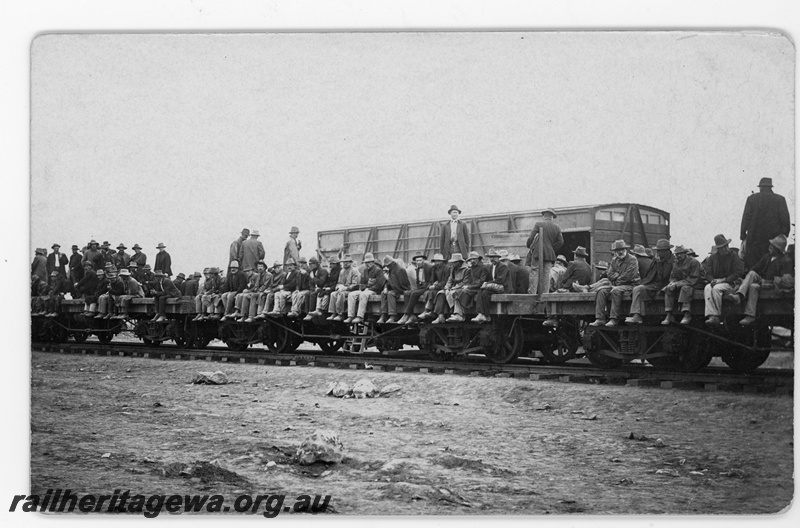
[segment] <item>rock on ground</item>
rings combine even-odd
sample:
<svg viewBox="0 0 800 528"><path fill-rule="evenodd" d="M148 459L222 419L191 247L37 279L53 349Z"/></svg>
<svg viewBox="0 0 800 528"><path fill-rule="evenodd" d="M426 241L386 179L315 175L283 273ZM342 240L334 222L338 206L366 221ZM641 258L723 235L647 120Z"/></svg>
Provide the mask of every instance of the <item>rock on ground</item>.
<svg viewBox="0 0 800 528"><path fill-rule="evenodd" d="M339 439L338 434L330 430L317 429L313 434L306 438L298 449L296 454L298 461L301 465L310 465L316 462L330 462L337 463L342 461L343 457L343 445Z"/></svg>
<svg viewBox="0 0 800 528"><path fill-rule="evenodd" d="M192 381L193 384L201 384L220 385L227 384L228 380L227 376L224 372L220 371L214 372L198 372L194 377Z"/></svg>
<svg viewBox="0 0 800 528"><path fill-rule="evenodd" d="M375 396L379 392L375 385L374 385L372 381L366 378L362 378L356 382L352 390L353 394L356 398L370 398Z"/></svg>

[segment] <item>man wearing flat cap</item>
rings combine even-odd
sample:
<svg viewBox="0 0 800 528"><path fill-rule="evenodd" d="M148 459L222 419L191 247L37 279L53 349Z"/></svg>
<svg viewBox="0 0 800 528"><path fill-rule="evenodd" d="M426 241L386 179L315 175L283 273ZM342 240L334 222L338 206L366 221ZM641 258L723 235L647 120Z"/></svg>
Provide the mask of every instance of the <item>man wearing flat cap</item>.
<svg viewBox="0 0 800 528"><path fill-rule="evenodd" d="M556 252L562 247L564 242L560 227L553 222L557 215L553 209L547 209L542 212L542 221L536 222L526 244L529 250L526 263L531 267L528 294L548 293L550 286L550 272L556 260ZM547 279L543 284L544 291L539 292L539 276L540 270ZM542 263L539 262L539 251L540 245L543 249ZM540 228L544 239L540 241Z"/></svg>
<svg viewBox="0 0 800 528"><path fill-rule="evenodd" d="M626 324L643 324L642 318L645 314L646 301L653 299L657 293L670 283L670 277L673 269L674 259L671 249L673 247L666 238L657 241L655 258L650 264L643 276L641 283L633 288L630 313L632 315L625 320ZM639 265L643 262L639 260Z"/></svg>
<svg viewBox="0 0 800 528"><path fill-rule="evenodd" d="M597 291L595 311L596 320L589 324L594 327L603 325L611 327L617 326L621 315L622 299L624 294L632 291L634 287L640 283L638 263L635 257L628 252L629 247L624 240L615 240L611 247L614 257L609 268L607 278L611 286L602 287ZM610 299L611 304L609 317L607 321L605 311Z"/></svg>
<svg viewBox="0 0 800 528"><path fill-rule="evenodd" d="M706 279L709 281L704 290L706 324L712 326L719 325L722 306L722 300L724 295L732 293L741 282L744 271L744 265L738 255L729 250L731 239L727 239L724 235L719 234L714 237L713 253L705 262Z"/></svg>
<svg viewBox="0 0 800 528"><path fill-rule="evenodd" d="M771 288L778 284L786 278L794 277L794 266L790 257L786 254L787 240L785 236L781 234L770 240L769 253L760 259L746 275L740 286L732 296L734 303L739 305L746 300L746 305L744 310L745 316L739 323L746 326L751 325L755 322L757 303L761 288Z"/></svg>
<svg viewBox="0 0 800 528"><path fill-rule="evenodd" d="M289 233L290 238L286 243L284 249L284 267L290 259L294 260L296 262L300 260L299 252L302 248L302 244L297 238L300 232L297 227L292 226Z"/></svg>
<svg viewBox="0 0 800 528"><path fill-rule="evenodd" d="M747 198L742 218L740 233L744 255L744 264L746 269L750 269L765 255L769 254L770 240L779 235L788 236L791 228L790 215L786 201L784 197L773 192L772 178L764 177L759 181L759 192L752 194Z"/></svg>
<svg viewBox="0 0 800 528"><path fill-rule="evenodd" d="M53 244L51 248L54 251L47 256L47 272L51 277L53 271L57 271L61 277L66 279L69 260L66 255L60 252L60 244Z"/></svg>
<svg viewBox="0 0 800 528"><path fill-rule="evenodd" d="M160 242L157 246L158 252L155 259L154 270L161 270L167 278L172 275L171 264L171 257L168 252L165 251L166 246Z"/></svg>
<svg viewBox="0 0 800 528"><path fill-rule="evenodd" d="M467 223L458 219L462 211L455 205L451 205L449 210L450 220L444 223L441 230L440 239L440 252L446 259L450 259L452 254L456 253L467 254L470 250L470 235Z"/></svg>

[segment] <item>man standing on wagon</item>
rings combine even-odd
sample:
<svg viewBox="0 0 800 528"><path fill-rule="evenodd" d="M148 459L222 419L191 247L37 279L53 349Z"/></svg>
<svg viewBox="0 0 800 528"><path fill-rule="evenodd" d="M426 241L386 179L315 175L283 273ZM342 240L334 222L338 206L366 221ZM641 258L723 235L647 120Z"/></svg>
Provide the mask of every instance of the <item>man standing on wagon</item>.
<svg viewBox="0 0 800 528"><path fill-rule="evenodd" d="M470 250L470 235L467 223L458 219L462 211L455 205L451 205L448 213L451 217L450 221L445 223L442 227L440 238L440 251L445 259L450 259L452 255L456 253L467 254Z"/></svg>
<svg viewBox="0 0 800 528"><path fill-rule="evenodd" d="M529 250L527 262L530 266L530 278L528 294L548 293L550 285L550 272L556 259L556 251L562 247L564 242L560 227L553 222L557 215L553 209L547 209L542 212L542 220L536 223L526 243ZM540 270L547 279L544 285L544 291L539 292L539 276ZM539 250L541 244L543 251L543 262L539 263ZM541 227L544 240L540 240L539 232Z"/></svg>
<svg viewBox="0 0 800 528"><path fill-rule="evenodd" d="M769 254L770 240L779 235L788 236L791 228L789 211L784 197L773 192L772 178L761 178L759 185L759 193L751 194L747 199L743 213L740 232L745 260L744 264L746 269L751 269L765 255Z"/></svg>

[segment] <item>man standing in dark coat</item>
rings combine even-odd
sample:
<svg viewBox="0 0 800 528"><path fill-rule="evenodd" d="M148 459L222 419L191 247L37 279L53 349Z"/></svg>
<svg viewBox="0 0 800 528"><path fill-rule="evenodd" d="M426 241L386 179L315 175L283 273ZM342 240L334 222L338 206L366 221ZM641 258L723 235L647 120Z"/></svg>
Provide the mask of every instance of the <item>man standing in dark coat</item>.
<svg viewBox="0 0 800 528"><path fill-rule="evenodd" d="M80 281L84 275L84 269L82 263L83 256L79 251L79 247L76 245L72 245L72 254L69 259L69 274L70 284L74 284Z"/></svg>
<svg viewBox="0 0 800 528"><path fill-rule="evenodd" d="M448 213L451 217L450 221L445 223L442 227L440 238L440 251L445 259L449 259L455 253L467 254L470 250L470 234L467 225L464 221L459 220L459 216L462 211L455 205L451 205Z"/></svg>
<svg viewBox="0 0 800 528"><path fill-rule="evenodd" d="M172 275L171 266L171 258L169 254L165 250L166 246L162 243L159 243L157 247L159 251L156 256L154 268L154 271L160 270L163 271L166 277L170 277Z"/></svg>
<svg viewBox="0 0 800 528"><path fill-rule="evenodd" d="M241 263L243 254L242 247L243 242L247 240L250 235L250 230L247 228L243 228L241 232L240 237L231 243L229 251L229 256L228 261L231 262L235 261ZM227 273L230 273L230 269L229 267Z"/></svg>
<svg viewBox="0 0 800 528"><path fill-rule="evenodd" d="M48 276L52 276L52 271L57 271L61 277L66 278L68 277L67 272L69 261L66 255L60 253L60 244L53 244L52 248L53 252L47 256L47 272Z"/></svg>
<svg viewBox="0 0 800 528"><path fill-rule="evenodd" d="M247 272L255 270L258 262L263 260L265 256L265 249L262 242L258 238L260 234L258 230L253 230L249 239L245 240L241 243L241 258L240 265L242 271Z"/></svg>
<svg viewBox="0 0 800 528"><path fill-rule="evenodd" d="M556 251L561 248L564 242L560 227L553 222L557 216L554 210L546 209L542 214L543 220L536 223L526 243L529 250L527 262L531 267L528 294L549 293L550 279L550 272L556 259ZM540 270L547 279L544 283L544 291L539 292L539 276ZM540 243L543 248L543 262L539 263L539 251ZM539 232L541 227L543 234L543 240L540 240Z"/></svg>
<svg viewBox="0 0 800 528"><path fill-rule="evenodd" d="M791 228L790 215L785 198L772 192L772 178L762 178L759 183L759 193L751 194L747 199L742 217L740 237L744 251L744 264L746 269L751 269L764 255L769 254L770 240L780 234L788 237Z"/></svg>
<svg viewBox="0 0 800 528"><path fill-rule="evenodd" d="M48 283L47 261L46 250L42 248L36 248L35 252L35 256L32 263L31 273L37 277L46 284Z"/></svg>
<svg viewBox="0 0 800 528"><path fill-rule="evenodd" d="M120 270L123 268L128 268L131 261L131 256L125 252L126 247L122 242L117 246L118 252L114 253L112 257L114 265Z"/></svg>

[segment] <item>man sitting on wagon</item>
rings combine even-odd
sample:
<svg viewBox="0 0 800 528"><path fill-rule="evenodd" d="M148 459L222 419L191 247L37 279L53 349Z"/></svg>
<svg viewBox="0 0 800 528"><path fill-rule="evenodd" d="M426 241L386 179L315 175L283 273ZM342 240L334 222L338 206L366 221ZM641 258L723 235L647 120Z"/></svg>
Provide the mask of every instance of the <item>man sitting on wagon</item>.
<svg viewBox="0 0 800 528"><path fill-rule="evenodd" d="M508 267L501 259L501 254L493 249L486 255L490 260L490 265L485 267L486 271L485 281L481 284L477 298L477 308L478 314L473 320L473 322L480 323L486 323L491 322L490 310L491 306L491 295L513 292L513 282ZM473 267L470 273L475 273L475 268Z"/></svg>
<svg viewBox="0 0 800 528"><path fill-rule="evenodd" d="M98 303L98 315L94 317L97 319L111 319L114 314L116 301L117 297L124 294L124 285L117 273L116 269L112 267L105 273L108 279L106 291L99 296Z"/></svg>
<svg viewBox="0 0 800 528"><path fill-rule="evenodd" d="M153 294L155 301L156 314L152 320L156 322L162 322L166 320L165 314L167 301L181 296L179 291L163 271L158 268L155 272L155 281L153 285Z"/></svg>
<svg viewBox="0 0 800 528"><path fill-rule="evenodd" d="M292 294L298 287L300 273L297 270L297 264L293 258L289 258L284 265L286 272L274 295L274 309L266 314L273 317L278 317L287 313L286 305Z"/></svg>
<svg viewBox="0 0 800 528"><path fill-rule="evenodd" d="M465 321L466 310L472 308L475 304L475 300L479 292L482 285L488 281L488 269L482 265L482 257L476 252L473 251L469 253L468 259L469 273L467 279L463 284L463 288L459 289L453 297L453 308L455 313L446 320L449 322L461 322Z"/></svg>
<svg viewBox="0 0 800 528"><path fill-rule="evenodd" d="M248 284L248 277L246 273L240 270L240 265L236 260L229 263L229 271L225 285L222 291L222 301L224 308L224 314L221 320L236 319L241 316L236 305L236 297L244 291Z"/></svg>
<svg viewBox="0 0 800 528"><path fill-rule="evenodd" d="M635 286L639 284L640 279L637 259L627 251L629 247L623 240L616 240L611 247L614 256L608 272L608 279L610 286L602 287L597 291L595 311L596 320L589 325L593 326L617 326L621 313L622 299L624 294L632 291ZM610 299L610 319L606 320L605 311Z"/></svg>
<svg viewBox="0 0 800 528"><path fill-rule="evenodd" d="M31 274L31 315L34 316L45 315L45 303L47 299L48 286L47 282L43 280L36 274Z"/></svg>
<svg viewBox="0 0 800 528"><path fill-rule="evenodd" d="M588 255L584 247L578 246L573 253L574 257L573 261L569 263L560 283L557 286L556 290L562 290L567 292L572 291L573 284L589 285L592 281L592 269L586 261Z"/></svg>
<svg viewBox="0 0 800 528"><path fill-rule="evenodd" d="M719 234L714 237L715 244L713 248L717 251L706 260L705 269L708 282L704 289L706 325L719 325L722 306L723 295L731 293L736 289L741 282L741 278L744 272L743 263L739 256L729 250L730 239L726 239L724 235Z"/></svg>
<svg viewBox="0 0 800 528"><path fill-rule="evenodd" d="M247 286L236 300L240 307L241 316L238 322L245 322L249 323L254 321L257 314L258 300L260 296L269 286L273 275L267 270L265 261L261 260L256 263L256 271L250 277Z"/></svg>
<svg viewBox="0 0 800 528"><path fill-rule="evenodd" d="M358 290L352 291L348 294L348 318L343 321L348 324L352 323L355 324L363 322L370 296L374 294L380 294L383 290L386 280L383 271L380 266L376 266L374 257L372 253L366 253L363 262L365 268L361 276Z"/></svg>
<svg viewBox="0 0 800 528"><path fill-rule="evenodd" d="M761 288L770 288L775 287L775 281L781 282L784 276L794 277L794 266L790 257L786 255L787 238L781 234L769 240L768 254L763 256L746 275L736 292L732 295L732 299L736 305L740 305L746 298L746 305L744 310L745 316L740 322L741 325L752 325L755 321L757 302Z"/></svg>
<svg viewBox="0 0 800 528"><path fill-rule="evenodd" d="M309 260L305 257L300 257L299 262L299 267L297 277L297 286L290 296L291 302L291 308L288 314L288 318L299 318L302 312L305 308L306 300L312 289L311 278L312 280L311 270ZM313 257L316 266L318 266L317 258Z"/></svg>
<svg viewBox="0 0 800 528"><path fill-rule="evenodd" d="M216 267L210 267L204 281L203 285L195 299L195 304L197 315L192 321L199 321L216 318L215 307L220 294L221 286L221 280L219 276L219 269Z"/></svg>
<svg viewBox="0 0 800 528"><path fill-rule="evenodd" d="M425 305L425 311L417 318L420 320L425 320L429 318L435 317L433 312L437 295L445 286L449 277L450 268L446 265L446 260L442 253L436 253L431 260L432 264L430 268L430 282L420 299ZM408 322L412 322L410 317Z"/></svg>
<svg viewBox="0 0 800 528"><path fill-rule="evenodd" d="M329 308L331 297L337 286L342 268L339 260L337 256L332 256L328 261L330 268L324 275L324 280L321 285L315 288L316 302L314 310L309 312L303 321L312 321L315 316L320 317L327 313ZM317 284L322 276L321 272L319 277L314 276L314 283ZM335 315L330 316L335 318Z"/></svg>
<svg viewBox="0 0 800 528"><path fill-rule="evenodd" d="M136 298L143 298L144 294L140 284L132 276L127 268L122 268L119 272L119 274L124 286L124 293L116 298L117 314L112 318L119 319L123 319L129 316L129 308L131 299Z"/></svg>
<svg viewBox="0 0 800 528"><path fill-rule="evenodd" d="M83 315L87 317L94 317L96 318L99 312L99 304L100 296L106 293L108 286L108 280L103 269L99 269L98 271L92 272L87 271L87 273L92 273L96 276L96 280L94 289L95 290L85 296L85 304L88 305L88 309Z"/></svg>
<svg viewBox="0 0 800 528"><path fill-rule="evenodd" d="M631 252L636 258L638 263L640 277L643 278L645 277L652 263L653 259L647 255L646 251L643 245L639 244L635 244Z"/></svg>
<svg viewBox="0 0 800 528"><path fill-rule="evenodd" d="M517 270L514 290L516 294L525 294L529 291L530 277L530 268L521 263L521 256L517 253L510 255L509 263L517 266Z"/></svg>
<svg viewBox="0 0 800 528"><path fill-rule="evenodd" d="M328 281L329 271L322 267L317 257L311 257L308 261L308 288L304 295L298 297L297 308L294 307L295 302L293 296L293 311L299 312L306 312L307 315L317 312L317 303L324 286ZM303 320L309 319L307 317Z"/></svg>
<svg viewBox="0 0 800 528"><path fill-rule="evenodd" d="M398 264L393 258L388 255L384 257L383 265L389 269L381 296L381 316L376 324L382 324L387 323L394 324L398 322L397 302L400 296L411 288L408 274L405 269Z"/></svg>
<svg viewBox="0 0 800 528"><path fill-rule="evenodd" d="M48 299L46 305L46 317L58 317L61 303L66 293L71 289L68 281L58 270L54 270L50 273L51 277L48 293Z"/></svg>
<svg viewBox="0 0 800 528"><path fill-rule="evenodd" d="M428 290L433 281L433 272L434 266L426 262L427 256L421 252L414 255L413 260L414 268L413 284L411 284L410 289L404 292L405 300L404 314L397 324L405 324L416 323L418 319L413 310L420 299Z"/></svg>
<svg viewBox="0 0 800 528"><path fill-rule="evenodd" d="M361 276L360 272L357 267L353 266L353 258L349 255L344 255L342 259L343 268L340 272L337 282L335 290L331 293L329 310L332 315L327 320L344 321L347 308L345 305L349 297L350 293L356 291L359 287Z"/></svg>
<svg viewBox="0 0 800 528"><path fill-rule="evenodd" d="M469 281L470 275L470 268L464 260L461 253L454 253L448 262L450 271L447 281L443 289L437 293L434 306L434 313L437 317L431 324L440 324L446 322L445 316L454 306L456 297Z"/></svg>
<svg viewBox="0 0 800 528"><path fill-rule="evenodd" d="M278 293L286 275L286 272L282 265L279 261L275 261L271 270L272 277L268 285L264 290L259 297L257 310L258 314L255 319L262 320L266 318L274 306L276 293Z"/></svg>
<svg viewBox="0 0 800 528"><path fill-rule="evenodd" d="M674 260L671 250L672 246L667 239L659 239L656 246L656 255L645 272L640 285L633 288L630 313L632 315L625 320L626 324L643 324L643 317L646 313L646 301L650 300L670 282L670 277L673 268Z"/></svg>
<svg viewBox="0 0 800 528"><path fill-rule="evenodd" d="M671 325L674 321L675 299L680 303L683 316L680 323L686 325L691 323L691 303L694 290L700 288L701 265L697 260L689 255L689 249L679 245L675 250L675 261L673 265L668 284L662 289L665 293L665 307L666 317L661 325Z"/></svg>

